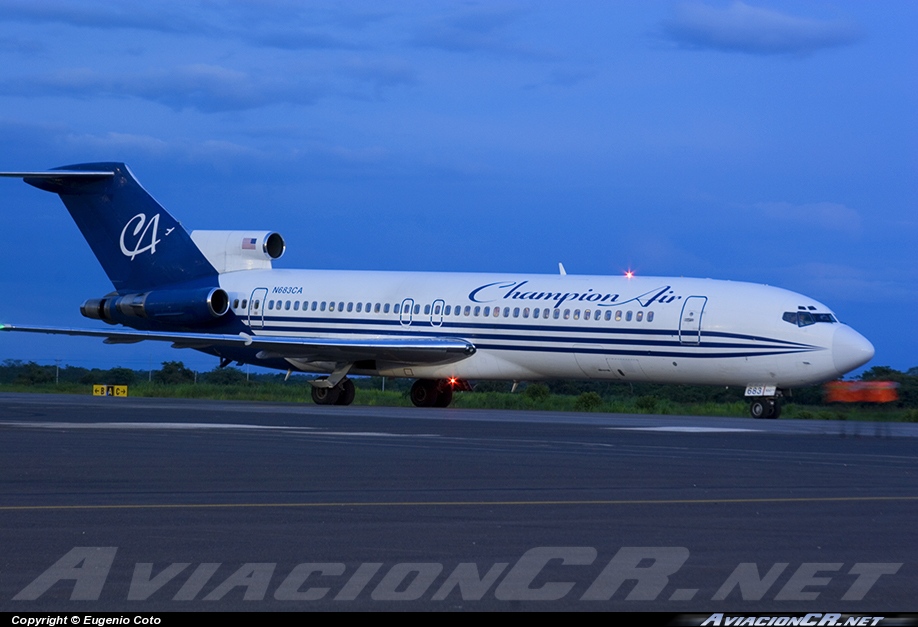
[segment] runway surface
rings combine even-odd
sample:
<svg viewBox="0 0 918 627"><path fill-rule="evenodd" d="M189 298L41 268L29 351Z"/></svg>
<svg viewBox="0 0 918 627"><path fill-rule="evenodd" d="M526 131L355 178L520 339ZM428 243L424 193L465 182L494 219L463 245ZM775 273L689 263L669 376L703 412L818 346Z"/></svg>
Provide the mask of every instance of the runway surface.
<svg viewBox="0 0 918 627"><path fill-rule="evenodd" d="M4 394L0 396L0 611L331 610L617 610L687 612L736 611L806 611L867 612L918 611L918 540L914 526L918 509L918 425L442 409L343 407L262 403Z"/></svg>

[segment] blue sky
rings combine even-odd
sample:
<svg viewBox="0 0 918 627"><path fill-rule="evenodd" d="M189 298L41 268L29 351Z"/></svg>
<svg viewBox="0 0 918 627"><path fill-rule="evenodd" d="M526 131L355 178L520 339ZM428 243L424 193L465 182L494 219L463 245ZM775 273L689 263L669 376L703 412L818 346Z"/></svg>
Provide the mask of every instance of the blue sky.
<svg viewBox="0 0 918 627"><path fill-rule="evenodd" d="M555 272L560 260L571 273L703 276L775 284L822 300L876 345L874 364L904 369L918 365L918 254L918 88L918 3L815 0L811 2L300 2L277 0L234 2L0 1L0 170L24 170L101 160L126 161L147 189L190 229L272 229L284 234L289 250L276 267L415 270ZM103 296L111 287L58 199L13 180L0 181L0 206L7 236L0 252L3 322L86 327L77 307L85 298ZM148 343L110 348L93 339L0 336L0 358L142 368L179 357L200 370L212 369L215 359Z"/></svg>

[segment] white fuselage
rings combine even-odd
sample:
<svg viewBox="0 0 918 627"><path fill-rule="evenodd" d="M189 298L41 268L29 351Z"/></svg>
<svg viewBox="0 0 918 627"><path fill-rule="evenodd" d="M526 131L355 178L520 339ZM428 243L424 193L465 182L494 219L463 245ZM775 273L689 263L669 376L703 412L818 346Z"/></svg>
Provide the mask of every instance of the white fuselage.
<svg viewBox="0 0 918 627"><path fill-rule="evenodd" d="M397 377L526 380L581 378L696 384L802 386L836 378L871 359L874 347L855 331L838 321L827 307L806 296L770 286L709 279L559 275L271 270L247 270L220 274L220 285L230 296L232 312L250 328L252 335L340 338L409 337L461 338L475 344L476 354L452 364L416 367L380 359L370 364L356 364L351 372ZM290 359L291 367L306 371L329 372L335 365ZM802 325L786 319L799 313L809 316Z"/></svg>

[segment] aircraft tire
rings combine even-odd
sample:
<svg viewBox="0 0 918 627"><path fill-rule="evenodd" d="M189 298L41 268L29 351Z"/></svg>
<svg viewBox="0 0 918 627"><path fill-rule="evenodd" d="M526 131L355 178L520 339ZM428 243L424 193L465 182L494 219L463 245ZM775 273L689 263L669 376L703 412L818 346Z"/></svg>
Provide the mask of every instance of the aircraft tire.
<svg viewBox="0 0 918 627"><path fill-rule="evenodd" d="M781 411L781 406L780 401L776 400L771 402L771 411L767 417L767 418L772 419L776 419L780 417Z"/></svg>
<svg viewBox="0 0 918 627"><path fill-rule="evenodd" d="M356 395L354 383L350 379L345 378L334 388L340 392L334 404L344 406L352 404Z"/></svg>
<svg viewBox="0 0 918 627"><path fill-rule="evenodd" d="M313 387L311 393L313 402L319 405L334 405L337 401L341 391L337 386L332 388Z"/></svg>
<svg viewBox="0 0 918 627"><path fill-rule="evenodd" d="M758 419L769 418L774 411L774 406L764 399L756 399L751 402L750 409L750 413L753 418Z"/></svg>
<svg viewBox="0 0 918 627"><path fill-rule="evenodd" d="M437 389L437 381L418 379L412 386L410 392L410 397L413 404L417 407L433 407L437 401L439 395Z"/></svg>
<svg viewBox="0 0 918 627"><path fill-rule="evenodd" d="M440 407L444 408L449 406L451 404L453 397L453 389L447 384L443 387L438 389L437 397L433 404L434 407Z"/></svg>

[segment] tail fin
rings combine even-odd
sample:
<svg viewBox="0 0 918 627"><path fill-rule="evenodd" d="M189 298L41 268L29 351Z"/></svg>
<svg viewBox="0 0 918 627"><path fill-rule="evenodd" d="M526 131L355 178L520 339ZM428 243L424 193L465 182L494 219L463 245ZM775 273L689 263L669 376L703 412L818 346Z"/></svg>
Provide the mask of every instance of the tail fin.
<svg viewBox="0 0 918 627"><path fill-rule="evenodd" d="M62 167L46 172L0 173L4 176L17 176L37 188L58 194L93 251L116 290L145 290L164 285L199 281L216 284L217 272L200 251L181 224L146 192L124 163L89 163Z"/></svg>

